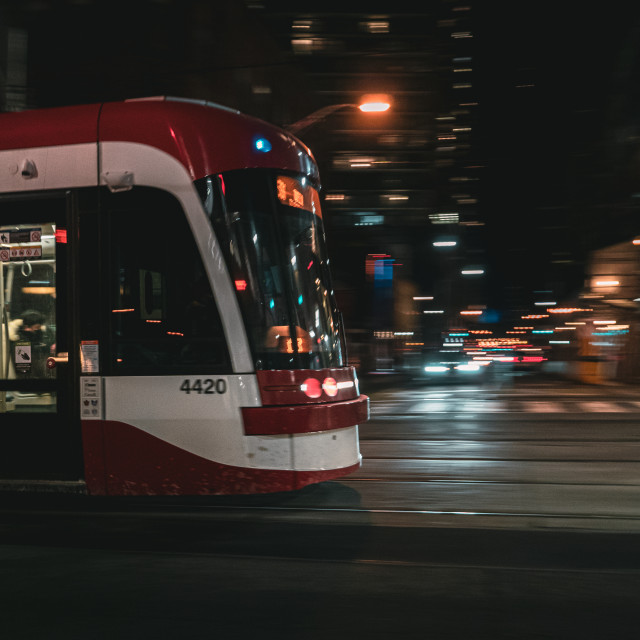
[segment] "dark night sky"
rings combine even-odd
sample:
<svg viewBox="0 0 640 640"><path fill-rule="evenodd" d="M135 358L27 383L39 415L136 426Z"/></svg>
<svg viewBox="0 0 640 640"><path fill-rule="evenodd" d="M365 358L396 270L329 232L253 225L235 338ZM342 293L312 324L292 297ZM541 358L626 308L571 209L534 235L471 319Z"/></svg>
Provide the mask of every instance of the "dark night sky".
<svg viewBox="0 0 640 640"><path fill-rule="evenodd" d="M496 257L502 285L525 284L534 288L559 276L546 267L554 253L568 252L576 259L585 258L587 249L625 239L635 223L629 207L631 193L640 186L628 162L636 152L628 133L639 123L638 74L640 12L637 7L615 2L603 9L602 5L543 3L509 3L497 22L494 3L487 3L481 12L478 48L482 138L488 167L483 184L485 218L493 226L491 254ZM581 267L566 270L566 291L581 284Z"/></svg>
<svg viewBox="0 0 640 640"><path fill-rule="evenodd" d="M635 211L629 209L630 195L640 188L635 136L640 142L640 6L629 2L587 3L544 1L532 3L497 1L472 3L475 21L474 87L478 88L481 159L487 167L482 179L482 213L490 229L491 255L501 258L496 265L504 284L523 283L533 287L547 276L542 270L553 250L569 249L579 257L593 244L606 243L633 230ZM26 16L30 24L30 78L40 105L58 104L159 94L181 94L180 86L197 87L197 75L185 77L185 68L193 69L193 59L211 42L238 51L229 64L243 65L246 40L239 48L226 26L240 3L218 2L203 16L192 8L206 3L123 2L115 0L96 14L92 3L57 3L57 11L36 12L37 2L18 3L0 0L0 9ZM385 13L416 10L413 2L349 3L350 7ZM201 67L210 77L216 64L202 57ZM234 86L219 72L220 86Z"/></svg>

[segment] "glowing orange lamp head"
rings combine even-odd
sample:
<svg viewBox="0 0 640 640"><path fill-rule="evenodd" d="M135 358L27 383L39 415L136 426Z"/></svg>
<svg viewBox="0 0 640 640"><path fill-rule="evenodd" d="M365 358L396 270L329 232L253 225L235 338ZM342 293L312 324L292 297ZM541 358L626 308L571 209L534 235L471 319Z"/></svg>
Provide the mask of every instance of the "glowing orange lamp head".
<svg viewBox="0 0 640 640"><path fill-rule="evenodd" d="M362 111L367 113L378 112L384 112L390 109L391 104L389 100L389 96L385 94L369 94L362 97L358 108Z"/></svg>

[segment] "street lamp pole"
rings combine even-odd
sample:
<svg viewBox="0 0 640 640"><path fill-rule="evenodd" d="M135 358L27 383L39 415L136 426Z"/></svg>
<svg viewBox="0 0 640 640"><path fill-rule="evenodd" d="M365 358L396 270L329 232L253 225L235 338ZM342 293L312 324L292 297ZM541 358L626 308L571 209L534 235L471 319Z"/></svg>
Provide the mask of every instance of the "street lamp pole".
<svg viewBox="0 0 640 640"><path fill-rule="evenodd" d="M288 131L297 135L339 110L347 108L356 108L365 113L378 113L386 111L390 108L390 104L388 96L382 94L380 95L365 95L359 104L351 103L347 103L328 105L314 112L292 124L283 126Z"/></svg>
<svg viewBox="0 0 640 640"><path fill-rule="evenodd" d="M352 104L347 103L343 104L336 104L326 106L308 115L295 123L288 125L284 125L286 130L296 135L309 128L315 124L325 119L326 117L335 112L345 108L357 108L358 104Z"/></svg>

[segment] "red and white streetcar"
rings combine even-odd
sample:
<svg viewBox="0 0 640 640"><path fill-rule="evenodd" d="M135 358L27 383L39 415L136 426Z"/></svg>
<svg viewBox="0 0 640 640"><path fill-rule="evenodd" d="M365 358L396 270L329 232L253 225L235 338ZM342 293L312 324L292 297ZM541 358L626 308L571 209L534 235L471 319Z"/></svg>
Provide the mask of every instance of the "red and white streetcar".
<svg viewBox="0 0 640 640"><path fill-rule="evenodd" d="M360 467L358 424L368 419L368 398L360 394L355 370L345 364L344 332L333 296L320 207L318 171L310 150L288 132L216 104L171 98L148 99L0 114L0 481L6 486L69 483L93 495L189 495L278 492L345 475Z"/></svg>

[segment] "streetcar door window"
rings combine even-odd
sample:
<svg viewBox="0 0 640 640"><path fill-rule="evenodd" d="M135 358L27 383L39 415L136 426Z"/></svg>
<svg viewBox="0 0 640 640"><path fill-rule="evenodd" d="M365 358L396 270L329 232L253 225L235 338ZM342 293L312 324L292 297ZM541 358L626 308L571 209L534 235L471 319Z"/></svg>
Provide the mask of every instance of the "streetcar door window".
<svg viewBox="0 0 640 640"><path fill-rule="evenodd" d="M2 335L0 346L0 380L13 381L13 389L0 391L0 413L51 412L57 411L56 394L54 389L40 390L31 382L56 379L57 369L49 366L49 358L56 356L56 224L52 222L0 225L0 324ZM27 383L20 388L19 382Z"/></svg>
<svg viewBox="0 0 640 640"><path fill-rule="evenodd" d="M111 336L109 372L119 375L144 375L206 373L230 373L231 365L221 320L199 251L182 207L171 195L158 190L139 187L126 193L104 194L107 214L108 238Z"/></svg>
<svg viewBox="0 0 640 640"><path fill-rule="evenodd" d="M75 215L74 193L62 192L45 196L38 194L0 198L0 476L7 478L42 479L78 479L82 475L79 414L77 400L77 354L72 347L75 339L75 315L69 284L78 280L78 275L71 273L74 234L70 233Z"/></svg>

